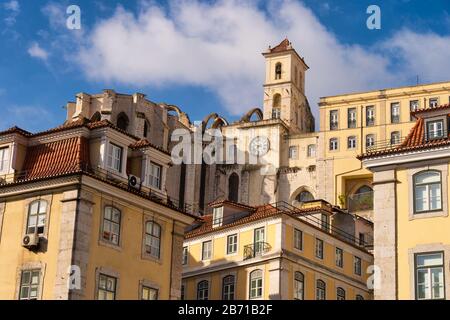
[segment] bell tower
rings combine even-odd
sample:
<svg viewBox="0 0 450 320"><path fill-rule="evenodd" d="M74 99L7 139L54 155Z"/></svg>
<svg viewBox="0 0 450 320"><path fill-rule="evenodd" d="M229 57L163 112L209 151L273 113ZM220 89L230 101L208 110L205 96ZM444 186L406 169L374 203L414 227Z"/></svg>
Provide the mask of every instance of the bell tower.
<svg viewBox="0 0 450 320"><path fill-rule="evenodd" d="M278 118L284 121L290 127L293 132L307 132L314 131L314 119L310 109L309 104L305 95L305 73L309 68L302 57L301 58L292 46L291 42L286 38L279 44L273 48L269 47L267 51L263 53L266 67L264 89L264 119L271 119Z"/></svg>

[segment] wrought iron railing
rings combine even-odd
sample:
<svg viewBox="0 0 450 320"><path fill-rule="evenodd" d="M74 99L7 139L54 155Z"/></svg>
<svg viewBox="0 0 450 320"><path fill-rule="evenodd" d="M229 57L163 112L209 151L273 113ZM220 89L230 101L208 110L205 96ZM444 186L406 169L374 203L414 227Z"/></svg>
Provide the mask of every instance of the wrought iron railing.
<svg viewBox="0 0 450 320"><path fill-rule="evenodd" d="M270 244L260 241L244 246L243 259L245 260L257 257L262 255L268 252L271 248Z"/></svg>
<svg viewBox="0 0 450 320"><path fill-rule="evenodd" d="M406 138L407 137L397 137L393 138L384 140L378 140L373 143L370 145L366 145L366 152L372 152L386 150L390 149L395 148L401 145L402 143Z"/></svg>

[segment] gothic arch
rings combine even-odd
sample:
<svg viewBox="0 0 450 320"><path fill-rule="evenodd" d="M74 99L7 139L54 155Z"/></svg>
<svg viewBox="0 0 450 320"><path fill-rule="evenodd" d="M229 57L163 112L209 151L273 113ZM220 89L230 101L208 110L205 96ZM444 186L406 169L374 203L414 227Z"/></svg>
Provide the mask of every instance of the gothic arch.
<svg viewBox="0 0 450 320"><path fill-rule="evenodd" d="M234 172L229 176L228 181L228 200L235 202L238 202L239 200L239 187L240 179L238 174Z"/></svg>
<svg viewBox="0 0 450 320"><path fill-rule="evenodd" d="M92 116L90 120L93 122L96 122L101 120L101 114L98 110L97 112L95 112Z"/></svg>
<svg viewBox="0 0 450 320"><path fill-rule="evenodd" d="M298 197L303 193L307 193L313 198L308 200L311 200L316 199L316 195L314 193L309 187L305 186L300 186L302 187L297 188L292 194L289 200L289 203L294 205L299 202Z"/></svg>
<svg viewBox="0 0 450 320"><path fill-rule="evenodd" d="M188 126L192 123L191 122L188 115L179 108L178 106L174 105L170 105L163 103L159 105L163 106L166 109L168 113L171 112L175 112L180 122L187 126Z"/></svg>
<svg viewBox="0 0 450 320"><path fill-rule="evenodd" d="M224 125L228 125L228 122L224 118L220 116L216 113L211 113L204 118L202 122L202 128L203 134L208 127L208 125L212 119L211 127L209 128L218 128Z"/></svg>
<svg viewBox="0 0 450 320"><path fill-rule="evenodd" d="M125 112L120 112L117 117L116 126L121 129L125 131L127 131L128 127L130 122L128 117Z"/></svg>
<svg viewBox="0 0 450 320"><path fill-rule="evenodd" d="M250 122L253 115L256 115L258 118L258 120L263 120L263 114L260 108L254 108L246 113L240 120L240 122Z"/></svg>

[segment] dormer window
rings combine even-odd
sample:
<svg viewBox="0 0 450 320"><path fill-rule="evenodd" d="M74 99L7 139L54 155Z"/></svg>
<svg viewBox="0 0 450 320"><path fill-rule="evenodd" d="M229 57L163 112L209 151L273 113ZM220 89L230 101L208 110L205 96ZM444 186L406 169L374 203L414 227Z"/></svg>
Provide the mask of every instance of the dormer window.
<svg viewBox="0 0 450 320"><path fill-rule="evenodd" d="M223 222L223 206L219 207L217 207L213 209L213 227L217 227L222 226Z"/></svg>
<svg viewBox="0 0 450 320"><path fill-rule="evenodd" d="M122 162L123 148L112 143L110 143L109 146L108 150L107 163L108 168L112 169L118 172L122 172Z"/></svg>
<svg viewBox="0 0 450 320"><path fill-rule="evenodd" d="M428 140L442 138L444 135L444 124L443 120L437 120L435 121L431 121L427 122L427 134Z"/></svg>
<svg viewBox="0 0 450 320"><path fill-rule="evenodd" d="M9 148L7 147L3 147L5 148L0 148L0 173L4 173L8 172L9 168Z"/></svg>
<svg viewBox="0 0 450 320"><path fill-rule="evenodd" d="M281 79L282 67L281 63L277 63L275 67L275 80L277 80Z"/></svg>

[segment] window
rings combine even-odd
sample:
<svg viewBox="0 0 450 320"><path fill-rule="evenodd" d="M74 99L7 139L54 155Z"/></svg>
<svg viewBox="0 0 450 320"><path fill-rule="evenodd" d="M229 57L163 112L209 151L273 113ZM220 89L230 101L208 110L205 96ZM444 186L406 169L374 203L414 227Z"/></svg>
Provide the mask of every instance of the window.
<svg viewBox="0 0 450 320"><path fill-rule="evenodd" d="M364 297L363 296L358 294L359 295L356 295L355 299L358 300L364 300Z"/></svg>
<svg viewBox="0 0 450 320"><path fill-rule="evenodd" d="M430 98L429 101L429 106L430 108L434 108L438 106L438 98Z"/></svg>
<svg viewBox="0 0 450 320"><path fill-rule="evenodd" d="M418 110L419 108L419 100L413 100L411 101L410 102L410 112L413 112ZM410 121L414 121L415 120L414 116L410 115Z"/></svg>
<svg viewBox="0 0 450 320"><path fill-rule="evenodd" d="M227 254L233 254L237 252L237 234L232 234L234 235L229 235L227 238Z"/></svg>
<svg viewBox="0 0 450 320"><path fill-rule="evenodd" d="M354 274L359 275L363 274L362 273L362 271L361 258L355 256L354 259Z"/></svg>
<svg viewBox="0 0 450 320"><path fill-rule="evenodd" d="M338 139L336 138L331 138L329 142L329 150L332 151L338 150Z"/></svg>
<svg viewBox="0 0 450 320"><path fill-rule="evenodd" d="M366 109L366 126L373 126L375 123L375 107L373 106L367 106Z"/></svg>
<svg viewBox="0 0 450 320"><path fill-rule="evenodd" d="M159 259L160 258L160 254L161 232L161 226L156 223L152 221L150 221L146 223L145 243L145 252L155 258Z"/></svg>
<svg viewBox="0 0 450 320"><path fill-rule="evenodd" d="M108 150L107 163L108 168L112 169L116 171L121 172L122 168L122 162L123 148L116 145L110 142Z"/></svg>
<svg viewBox="0 0 450 320"><path fill-rule="evenodd" d="M223 206L221 206L219 207L213 208L213 227L215 227L222 226L223 220Z"/></svg>
<svg viewBox="0 0 450 320"><path fill-rule="evenodd" d="M153 162L150 162L149 169L149 180L148 178L149 184L150 186L155 188L157 189L161 189L161 182L162 166L159 165Z"/></svg>
<svg viewBox="0 0 450 320"><path fill-rule="evenodd" d="M444 124L443 120L438 120L436 121L428 121L427 124L427 139L429 140L441 138L444 136Z"/></svg>
<svg viewBox="0 0 450 320"><path fill-rule="evenodd" d="M277 80L281 79L282 69L282 65L281 63L277 63L275 66L275 80Z"/></svg>
<svg viewBox="0 0 450 320"><path fill-rule="evenodd" d="M233 172L230 176L228 180L228 200L235 202L238 202L239 198L239 177L237 173Z"/></svg>
<svg viewBox="0 0 450 320"><path fill-rule="evenodd" d="M301 230L295 229L294 230L294 248L300 250L304 249L303 248L303 234Z"/></svg>
<svg viewBox="0 0 450 320"><path fill-rule="evenodd" d="M398 131L394 131L392 132L391 133L391 140L390 138L391 145L395 145L399 144L401 139L400 136L400 132Z"/></svg>
<svg viewBox="0 0 450 320"><path fill-rule="evenodd" d="M276 107L272 109L272 119L280 119L281 117L281 108L277 107Z"/></svg>
<svg viewBox="0 0 450 320"><path fill-rule="evenodd" d="M338 110L331 110L330 113L330 130L337 130L338 128Z"/></svg>
<svg viewBox="0 0 450 320"><path fill-rule="evenodd" d="M9 169L9 148L0 148L0 173L4 173L8 171Z"/></svg>
<svg viewBox="0 0 450 320"><path fill-rule="evenodd" d="M261 255L264 253L265 243L265 228L264 227L260 228L254 229L254 255L257 256Z"/></svg>
<svg viewBox="0 0 450 320"><path fill-rule="evenodd" d="M29 204L28 214L28 218L26 232L28 234L33 234L35 233L40 235L44 234L45 227L47 215L47 202L43 200L37 200Z"/></svg>
<svg viewBox="0 0 450 320"><path fill-rule="evenodd" d="M104 215L102 233L102 239L118 246L119 242L120 234L121 212L117 209L113 207L107 206L104 210Z"/></svg>
<svg viewBox="0 0 450 320"><path fill-rule="evenodd" d="M441 184L441 173L438 171L426 171L415 174L413 179L414 183L414 213L420 213L442 209Z"/></svg>
<svg viewBox="0 0 450 320"><path fill-rule="evenodd" d="M294 299L297 300L304 300L304 275L300 272L295 272L294 281Z"/></svg>
<svg viewBox="0 0 450 320"><path fill-rule="evenodd" d="M316 239L315 246L315 256L320 259L323 259L323 241L319 239Z"/></svg>
<svg viewBox="0 0 450 320"><path fill-rule="evenodd" d="M356 112L356 108L349 108L348 111L348 128L356 128L356 121L357 116Z"/></svg>
<svg viewBox="0 0 450 320"><path fill-rule="evenodd" d="M144 286L142 288L141 296L141 300L157 300L158 298L158 290L156 289Z"/></svg>
<svg viewBox="0 0 450 320"><path fill-rule="evenodd" d="M326 286L325 282L321 280L317 280L316 283L316 300L325 300L326 298Z"/></svg>
<svg viewBox="0 0 450 320"><path fill-rule="evenodd" d="M37 300L39 296L40 282L40 269L35 269L33 270L26 270L22 271L21 276L20 287L19 300Z"/></svg>
<svg viewBox="0 0 450 320"><path fill-rule="evenodd" d="M128 127L129 121L129 120L127 116L124 112L122 112L118 115L117 120L117 126L118 128L123 130L126 131Z"/></svg>
<svg viewBox="0 0 450 320"><path fill-rule="evenodd" d="M328 231L329 227L329 216L326 214L321 214L321 229L327 231Z"/></svg>
<svg viewBox="0 0 450 320"><path fill-rule="evenodd" d="M250 273L250 299L254 299L263 297L262 296L262 271L260 270L255 270Z"/></svg>
<svg viewBox="0 0 450 320"><path fill-rule="evenodd" d="M337 247L335 252L336 256L336 260L335 262L337 267L343 268L344 262L343 250Z"/></svg>
<svg viewBox="0 0 450 320"><path fill-rule="evenodd" d="M375 138L374 134L370 134L366 135L366 148L369 148L374 146L375 142Z"/></svg>
<svg viewBox="0 0 450 320"><path fill-rule="evenodd" d="M366 244L365 239L365 234L360 232L359 235L359 244L360 246L364 246Z"/></svg>
<svg viewBox="0 0 450 320"><path fill-rule="evenodd" d="M345 290L343 288L339 287L338 287L336 291L337 300L345 300Z"/></svg>
<svg viewBox="0 0 450 320"><path fill-rule="evenodd" d="M149 137L149 133L150 125L148 121L146 120L144 120L144 124L143 133L144 138L148 138Z"/></svg>
<svg viewBox="0 0 450 320"><path fill-rule="evenodd" d="M391 123L399 123L400 121L400 104L398 103L391 103Z"/></svg>
<svg viewBox="0 0 450 320"><path fill-rule="evenodd" d="M435 253L431 253L415 254L415 277L416 295L416 299L420 300L431 299L444 299L445 286L444 281L444 261L442 252Z"/></svg>
<svg viewBox="0 0 450 320"><path fill-rule="evenodd" d="M229 275L223 278L222 291L222 299L225 300L234 300L235 296L235 278L233 275Z"/></svg>
<svg viewBox="0 0 450 320"><path fill-rule="evenodd" d="M189 253L188 248L186 245L184 248L183 246L182 259L182 264L185 265L188 263L188 255Z"/></svg>
<svg viewBox="0 0 450 320"><path fill-rule="evenodd" d="M352 136L348 137L348 149L355 149L356 147L356 136Z"/></svg>
<svg viewBox="0 0 450 320"><path fill-rule="evenodd" d="M296 196L296 200L301 203L314 200L314 196L308 191L304 190L305 191L302 191Z"/></svg>
<svg viewBox="0 0 450 320"><path fill-rule="evenodd" d="M298 153L298 147L296 146L290 146L289 149L289 158L292 159L297 159Z"/></svg>
<svg viewBox="0 0 450 320"><path fill-rule="evenodd" d="M212 241L210 240L211 241L206 241L202 243L202 260L207 260L211 259L212 251Z"/></svg>
<svg viewBox="0 0 450 320"><path fill-rule="evenodd" d="M204 281L200 281L197 286L197 300L208 300L209 296L209 284L207 280L202 280Z"/></svg>
<svg viewBox="0 0 450 320"><path fill-rule="evenodd" d="M98 290L98 300L115 300L116 294L117 279L115 277L109 276L102 274L99 275Z"/></svg>
<svg viewBox="0 0 450 320"><path fill-rule="evenodd" d="M307 157L315 157L316 155L316 145L312 144L313 145L308 145L307 150Z"/></svg>

